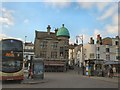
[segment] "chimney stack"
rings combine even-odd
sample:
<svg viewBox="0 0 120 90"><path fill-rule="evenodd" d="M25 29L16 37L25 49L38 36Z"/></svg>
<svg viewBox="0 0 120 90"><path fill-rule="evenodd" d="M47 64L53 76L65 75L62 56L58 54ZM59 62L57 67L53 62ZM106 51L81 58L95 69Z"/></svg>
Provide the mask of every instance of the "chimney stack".
<svg viewBox="0 0 120 90"><path fill-rule="evenodd" d="M55 31L54 29L55 33L56 36L58 29L59 28L56 29L55 27Z"/></svg>
<svg viewBox="0 0 120 90"><path fill-rule="evenodd" d="M90 44L94 44L94 40L92 36L90 39Z"/></svg>
<svg viewBox="0 0 120 90"><path fill-rule="evenodd" d="M62 27L64 27L64 24L62 24Z"/></svg>
<svg viewBox="0 0 120 90"><path fill-rule="evenodd" d="M119 36L116 36L116 39L119 39Z"/></svg>
<svg viewBox="0 0 120 90"><path fill-rule="evenodd" d="M50 34L50 29L51 29L50 25L48 25L47 30L48 34Z"/></svg>
<svg viewBox="0 0 120 90"><path fill-rule="evenodd" d="M97 40L96 43L102 45L102 36L101 38L99 33L97 36Z"/></svg>

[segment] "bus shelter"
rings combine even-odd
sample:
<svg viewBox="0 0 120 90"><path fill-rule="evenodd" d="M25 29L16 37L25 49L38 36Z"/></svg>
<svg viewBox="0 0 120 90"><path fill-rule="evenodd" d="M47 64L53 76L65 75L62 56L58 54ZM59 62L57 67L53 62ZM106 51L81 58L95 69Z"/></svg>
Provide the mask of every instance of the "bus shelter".
<svg viewBox="0 0 120 90"><path fill-rule="evenodd" d="M32 60L33 66L33 79L44 79L44 62L42 58L33 58L33 62Z"/></svg>

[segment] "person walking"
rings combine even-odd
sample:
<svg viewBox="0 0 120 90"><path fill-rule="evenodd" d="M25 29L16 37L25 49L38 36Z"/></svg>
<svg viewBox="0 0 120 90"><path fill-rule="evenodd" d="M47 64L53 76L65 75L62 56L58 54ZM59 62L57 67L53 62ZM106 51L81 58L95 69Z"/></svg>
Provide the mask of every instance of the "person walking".
<svg viewBox="0 0 120 90"><path fill-rule="evenodd" d="M80 72L79 61L77 63L78 74L80 74Z"/></svg>
<svg viewBox="0 0 120 90"><path fill-rule="evenodd" d="M113 76L115 76L116 72L116 67L114 65L112 69L113 69Z"/></svg>
<svg viewBox="0 0 120 90"><path fill-rule="evenodd" d="M31 80L33 78L33 74L32 69L29 65L28 76L28 80L31 76Z"/></svg>
<svg viewBox="0 0 120 90"><path fill-rule="evenodd" d="M90 78L91 74L91 66L89 66L88 69L88 75Z"/></svg>
<svg viewBox="0 0 120 90"><path fill-rule="evenodd" d="M28 72L28 77L27 77L29 80L30 74L31 70L30 72L30 67L29 65Z"/></svg>
<svg viewBox="0 0 120 90"><path fill-rule="evenodd" d="M85 75L84 72L85 68L83 64L82 66L82 74Z"/></svg>
<svg viewBox="0 0 120 90"><path fill-rule="evenodd" d="M110 68L110 76L112 79L113 75L113 70L114 69Z"/></svg>

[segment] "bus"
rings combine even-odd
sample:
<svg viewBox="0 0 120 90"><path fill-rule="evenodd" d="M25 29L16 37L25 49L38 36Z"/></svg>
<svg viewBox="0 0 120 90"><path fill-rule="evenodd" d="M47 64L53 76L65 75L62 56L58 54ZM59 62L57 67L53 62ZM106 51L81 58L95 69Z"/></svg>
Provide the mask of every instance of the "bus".
<svg viewBox="0 0 120 90"><path fill-rule="evenodd" d="M0 72L0 80L18 80L22 81L24 78L23 62L23 42L19 40L15 39L2 39L0 42L0 65L1 63L0 67L1 65Z"/></svg>

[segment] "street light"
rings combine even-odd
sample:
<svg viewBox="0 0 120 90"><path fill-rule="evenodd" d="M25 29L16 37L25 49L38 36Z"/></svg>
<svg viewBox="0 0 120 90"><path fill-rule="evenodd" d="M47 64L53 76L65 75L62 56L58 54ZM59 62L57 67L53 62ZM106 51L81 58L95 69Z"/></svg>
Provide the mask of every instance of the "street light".
<svg viewBox="0 0 120 90"><path fill-rule="evenodd" d="M78 45L78 40L79 38L82 42L82 63L83 61L83 35L79 36L76 36L76 42Z"/></svg>
<svg viewBox="0 0 120 90"><path fill-rule="evenodd" d="M83 55L83 35L79 36L76 36L76 42L78 45L78 39L82 41L82 61L81 66L83 70L83 76L84 74L84 68L83 61L84 63L83 58L84 60Z"/></svg>
<svg viewBox="0 0 120 90"><path fill-rule="evenodd" d="M25 51L26 41L27 36L25 36L24 47L24 53L25 55Z"/></svg>
<svg viewBox="0 0 120 90"><path fill-rule="evenodd" d="M24 66L27 61L27 57L28 58L25 54L25 50L26 52L25 48L26 44L26 40L27 36L25 36L24 47L24 57L25 61Z"/></svg>
<svg viewBox="0 0 120 90"><path fill-rule="evenodd" d="M25 42L26 44L26 40L27 36L25 36Z"/></svg>

